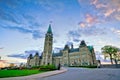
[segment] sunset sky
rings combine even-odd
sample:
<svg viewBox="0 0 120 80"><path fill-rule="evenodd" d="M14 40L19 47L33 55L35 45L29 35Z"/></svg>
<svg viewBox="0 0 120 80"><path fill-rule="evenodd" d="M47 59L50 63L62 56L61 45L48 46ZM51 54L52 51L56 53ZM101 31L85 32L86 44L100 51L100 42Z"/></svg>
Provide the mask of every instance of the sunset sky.
<svg viewBox="0 0 120 80"><path fill-rule="evenodd" d="M101 48L105 45L112 45L117 47L120 48L120 0L0 0L0 56L1 56L3 60L7 60L10 62L18 63L21 62L25 62L28 55L37 51L41 54L43 50L44 44L44 37L50 23L51 23L54 38L53 45L53 49L55 52L63 48L65 44L69 44L73 43L74 47L78 47L80 43L81 40L85 40L87 44L87 45L91 45L94 46L96 54L100 53L101 52ZM103 57L99 57L100 59Z"/></svg>

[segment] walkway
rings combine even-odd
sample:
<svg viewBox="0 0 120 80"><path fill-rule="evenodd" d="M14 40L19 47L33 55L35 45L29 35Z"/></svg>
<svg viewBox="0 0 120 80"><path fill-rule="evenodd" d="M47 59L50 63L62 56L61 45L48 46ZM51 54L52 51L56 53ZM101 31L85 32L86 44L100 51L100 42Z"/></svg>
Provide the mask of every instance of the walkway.
<svg viewBox="0 0 120 80"><path fill-rule="evenodd" d="M42 78L36 79L39 80L120 80L120 69L112 69L108 68L110 69L106 68L95 69L91 69L77 68L68 68L68 71L66 73L60 74L53 76Z"/></svg>
<svg viewBox="0 0 120 80"><path fill-rule="evenodd" d="M69 70L63 69L59 71L60 70L55 71L47 72L40 74L33 75L29 76L22 77L6 78L0 78L0 80L120 80L120 69L118 68L115 69L114 67L114 69L110 68L105 68L93 69L77 68L66 68ZM63 74L58 74L61 73ZM56 74L58 75L55 75Z"/></svg>

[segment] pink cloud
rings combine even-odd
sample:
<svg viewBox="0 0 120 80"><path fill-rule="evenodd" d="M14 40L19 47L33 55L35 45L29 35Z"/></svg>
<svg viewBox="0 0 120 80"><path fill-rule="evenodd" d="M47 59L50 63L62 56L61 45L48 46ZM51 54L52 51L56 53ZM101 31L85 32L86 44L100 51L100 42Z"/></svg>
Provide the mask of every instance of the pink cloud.
<svg viewBox="0 0 120 80"><path fill-rule="evenodd" d="M80 22L79 24L81 28L92 27L94 24L99 23L98 19L96 19L98 18L90 14L86 14L85 17L84 21Z"/></svg>
<svg viewBox="0 0 120 80"><path fill-rule="evenodd" d="M0 60L0 62L4 62L4 63L8 61L6 60Z"/></svg>
<svg viewBox="0 0 120 80"><path fill-rule="evenodd" d="M88 25L92 25L98 23L99 22L97 18L97 17L94 16L90 14L86 14L85 17L85 21Z"/></svg>
<svg viewBox="0 0 120 80"><path fill-rule="evenodd" d="M108 7L106 5L102 4L98 4L97 3L96 8L103 8Z"/></svg>
<svg viewBox="0 0 120 80"><path fill-rule="evenodd" d="M86 27L86 23L82 22L79 23L79 24L81 28L85 28Z"/></svg>
<svg viewBox="0 0 120 80"><path fill-rule="evenodd" d="M97 0L92 0L91 3L93 5L97 8L102 8L107 7L105 4L101 3Z"/></svg>
<svg viewBox="0 0 120 80"><path fill-rule="evenodd" d="M91 4L92 4L96 5L98 1L99 0L92 0Z"/></svg>
<svg viewBox="0 0 120 80"><path fill-rule="evenodd" d="M120 12L120 0L108 0L104 1L96 0L91 0L91 3L90 4L95 6L99 11L100 9L100 14L104 16L106 18L113 17L113 19L120 20L119 16ZM114 14L113 15L113 13L114 13ZM111 15L112 15L112 16L111 17Z"/></svg>
<svg viewBox="0 0 120 80"><path fill-rule="evenodd" d="M105 17L108 17L109 16L117 10L114 9L110 9L106 10L106 12L104 14Z"/></svg>

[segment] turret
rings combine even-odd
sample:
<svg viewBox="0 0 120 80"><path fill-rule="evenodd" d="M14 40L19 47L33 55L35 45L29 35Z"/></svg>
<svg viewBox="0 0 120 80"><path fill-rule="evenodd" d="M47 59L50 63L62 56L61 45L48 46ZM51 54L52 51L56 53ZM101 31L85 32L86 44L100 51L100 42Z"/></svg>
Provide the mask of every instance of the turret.
<svg viewBox="0 0 120 80"><path fill-rule="evenodd" d="M64 46L64 50L69 50L69 46L67 44Z"/></svg>
<svg viewBox="0 0 120 80"><path fill-rule="evenodd" d="M35 56L39 56L39 54L40 53L36 52Z"/></svg>
<svg viewBox="0 0 120 80"><path fill-rule="evenodd" d="M87 46L84 40L82 40L80 44L80 47L84 47Z"/></svg>
<svg viewBox="0 0 120 80"><path fill-rule="evenodd" d="M32 54L30 54L28 58L31 59L33 58Z"/></svg>
<svg viewBox="0 0 120 80"><path fill-rule="evenodd" d="M40 65L39 54L37 51L34 57L34 62L35 60L34 66L39 66Z"/></svg>
<svg viewBox="0 0 120 80"><path fill-rule="evenodd" d="M30 63L30 61L33 57L31 53L27 59L27 66L31 66Z"/></svg>

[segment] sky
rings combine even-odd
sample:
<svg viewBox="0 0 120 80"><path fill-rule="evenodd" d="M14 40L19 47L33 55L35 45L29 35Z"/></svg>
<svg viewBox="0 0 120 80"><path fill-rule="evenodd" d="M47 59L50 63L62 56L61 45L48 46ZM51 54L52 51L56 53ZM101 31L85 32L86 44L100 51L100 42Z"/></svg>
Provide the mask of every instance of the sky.
<svg viewBox="0 0 120 80"><path fill-rule="evenodd" d="M102 56L101 54L101 48L106 45L112 45L117 47L120 48L120 42L119 44L120 38L120 0L0 0L0 53L1 59L6 60L10 62L17 63L26 62L26 59L30 53L34 54L37 51L41 54L43 50L44 44L44 40L45 34L47 30L50 23L52 28L54 38L53 43L53 50L56 52L63 48L64 48L65 44L69 44L68 45L72 44L75 46L73 47L78 47L81 41L81 40L85 40L86 44L94 47L96 54L97 55L101 55L101 56L97 56L97 59L103 59L103 54Z"/></svg>

